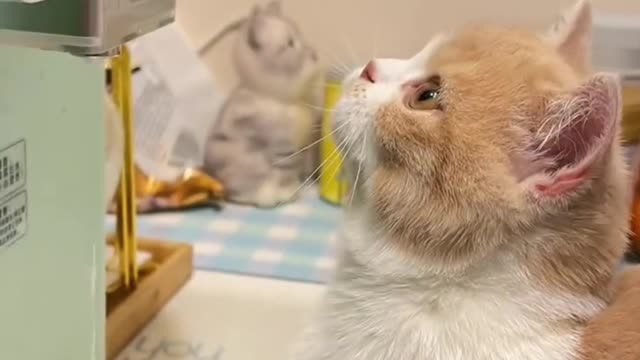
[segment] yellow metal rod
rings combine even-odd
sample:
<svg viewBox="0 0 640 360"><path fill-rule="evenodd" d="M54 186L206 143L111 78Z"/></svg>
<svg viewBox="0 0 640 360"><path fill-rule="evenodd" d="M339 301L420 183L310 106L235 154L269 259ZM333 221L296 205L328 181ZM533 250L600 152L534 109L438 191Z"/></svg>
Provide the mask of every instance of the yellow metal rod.
<svg viewBox="0 0 640 360"><path fill-rule="evenodd" d="M127 222L126 212L123 206L122 201L124 185L123 174L124 171L121 171L120 182L117 195L116 228L117 226L116 248L121 277L126 286L130 281L130 277L128 271L129 266L126 265L127 257L125 251L126 248L125 243L127 240L126 222ZM123 118L122 105L122 80L120 77L120 62L117 56L110 59L112 83L112 95L114 103L120 114L121 119Z"/></svg>
<svg viewBox="0 0 640 360"><path fill-rule="evenodd" d="M118 236L117 247L120 263L121 274L125 287L135 286L138 280L138 274L136 254L137 250L135 180L134 155L134 138L132 104L131 62L128 48L123 45L120 50L120 54L112 59L112 90L114 101L120 111L122 116L124 135L124 163L121 176L117 202L117 228Z"/></svg>

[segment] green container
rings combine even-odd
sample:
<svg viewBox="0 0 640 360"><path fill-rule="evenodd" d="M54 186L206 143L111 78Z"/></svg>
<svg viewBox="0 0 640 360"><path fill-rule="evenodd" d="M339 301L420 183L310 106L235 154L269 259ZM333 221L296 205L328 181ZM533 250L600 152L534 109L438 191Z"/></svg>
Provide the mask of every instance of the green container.
<svg viewBox="0 0 640 360"><path fill-rule="evenodd" d="M0 185L0 304L0 360L103 360L105 356L105 280L104 174L105 146L104 111L104 68L101 62L90 61L65 54L24 48L0 47Z"/></svg>

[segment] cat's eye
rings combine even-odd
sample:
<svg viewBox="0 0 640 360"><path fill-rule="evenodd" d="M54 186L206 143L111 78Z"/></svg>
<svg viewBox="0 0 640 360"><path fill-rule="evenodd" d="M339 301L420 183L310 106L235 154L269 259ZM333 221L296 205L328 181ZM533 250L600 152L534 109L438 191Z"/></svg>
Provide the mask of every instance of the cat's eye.
<svg viewBox="0 0 640 360"><path fill-rule="evenodd" d="M440 99L440 89L439 84L433 81L430 81L418 87L409 100L409 105L412 109L419 110L436 110L441 108Z"/></svg>
<svg viewBox="0 0 640 360"><path fill-rule="evenodd" d="M436 100L439 95L439 91L437 90L426 90L421 93L418 97L418 102L426 102Z"/></svg>

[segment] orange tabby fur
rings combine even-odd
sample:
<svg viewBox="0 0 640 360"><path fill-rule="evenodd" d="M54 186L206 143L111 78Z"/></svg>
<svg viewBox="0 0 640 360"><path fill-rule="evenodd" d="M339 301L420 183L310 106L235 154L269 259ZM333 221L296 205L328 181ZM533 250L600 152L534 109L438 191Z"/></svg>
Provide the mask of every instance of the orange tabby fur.
<svg viewBox="0 0 640 360"><path fill-rule="evenodd" d="M337 140L346 143L345 157L356 164L353 203L345 210L345 227L341 233L342 247L337 270L316 323L310 328L296 360L450 360L454 359L553 360L596 360L615 353L615 358L640 359L634 340L640 341L629 307L640 298L640 274L628 273L615 282L618 267L627 243L630 185L618 137L621 115L619 79L614 74L590 73L591 5L583 0L572 11L569 19L545 36L519 29L494 25L473 25L432 39L422 51L408 59L374 59L359 74L349 76L334 116ZM620 336L615 328L622 320L628 335Z"/></svg>
<svg viewBox="0 0 640 360"><path fill-rule="evenodd" d="M434 159L439 170L432 181L442 183L458 176L475 176L491 178L494 174L487 174L482 167L483 161L492 161L502 154L479 144L478 139L484 136L512 139L514 134L503 133L505 126L496 126L495 113L505 114L505 121L514 114L504 112L514 103L523 104L522 115L535 114L542 105L545 93L574 87L589 74L590 63L570 57L575 48L562 52L565 61L550 53L539 38L528 32L483 26L472 26L439 50L426 66L431 72L444 74L460 99L476 99L484 103L468 103L474 100L465 100L459 109L448 109L458 118L478 119L477 123L466 122L467 129L425 132L411 127L412 123L394 121L412 115L409 111L391 104L383 108L377 118L393 120L382 123L377 134L381 137L403 137L417 146L407 151L405 156L427 158L418 148L426 146L439 149L428 154L449 153L449 159ZM378 221L394 224L395 239L411 256L442 251L452 258L483 254L483 245L490 248L492 244L469 241L452 250L450 243L444 242L441 250L437 244L428 247L410 234L425 234L420 227L431 214L423 210L419 199L407 201L408 194L419 193L418 184L407 181L408 177L402 175L403 167L397 165L405 160L396 151L393 158L386 157L387 166L377 172L376 183ZM625 272L616 283L611 306L588 325L582 343L583 360L640 360L640 267ZM576 252L575 243L560 243L549 251L530 258L532 268L553 287L560 286L579 293L596 293L604 299L610 299L612 269L626 246L621 240L582 244L581 252ZM472 193L470 206L493 203L490 199L500 197L503 189L498 179L494 188L459 188L459 197ZM583 201L588 202L602 201L607 187L603 187ZM490 75L497 70L512 74L499 83ZM615 212L626 214L622 207L628 204L620 199L615 199ZM521 66L524 62L531 61L530 53L540 54L536 64ZM517 82L508 80L523 77L529 80L524 87ZM488 42L495 44L491 52L486 51L487 47L475 45ZM477 154L472 158L465 158L456 154ZM591 16L590 6L581 16ZM466 80L481 78L489 80L484 82ZM404 186L397 186L398 179L402 179ZM458 175L457 169L463 168L465 173ZM621 170L622 166L605 170ZM619 222L628 221L623 216ZM485 94L484 98L473 94ZM503 146L511 146L506 140ZM437 189L447 186L433 186ZM451 196L448 192L443 198Z"/></svg>
<svg viewBox="0 0 640 360"><path fill-rule="evenodd" d="M503 176L503 171L493 171L484 164L498 162L509 163L504 157L505 149L516 149L520 134L506 124L514 118L537 118L538 123L526 124L531 128L539 127L544 118L538 117L549 95L578 87L590 75L590 33L590 29L573 29L578 34L582 33L587 39L575 39L572 33L554 49L531 32L490 26L470 26L438 48L425 66L428 73L438 74L447 80L443 98L456 97L446 104L448 117L458 120L442 126L433 126L441 119L421 119L422 114L414 112L398 103L390 103L382 107L377 115L376 135L381 144L380 167L373 173L376 220L391 232L391 239L411 257L439 258L445 264L462 268L501 245L498 238L477 242L473 235L437 233L438 242L424 242L425 235L434 233L433 217L448 218L448 227L457 222L468 225L479 211L496 212L511 200L505 190L511 186ZM583 340L583 360L640 360L640 269L630 270L622 276L613 290L610 285L615 267L627 245L622 239L628 212L625 191L610 192L610 186L626 187L618 146L613 146L605 156L612 161L593 169L603 180L592 184L595 190L585 195L572 210L577 213L570 219L578 231L560 230L567 242L556 242L532 251L522 244L529 270L550 289L560 288L578 294L591 294L609 302L615 289L614 303L588 325ZM611 208L606 213L621 215L609 230L586 240L581 233L594 220L580 210L589 204L602 203ZM588 3L583 3L577 21L577 27L590 27L591 9ZM416 179L416 174L431 181L429 196L417 196L426 185ZM475 225L484 234L498 224L487 221ZM439 202L444 213L435 215L425 203ZM472 212L461 211L455 204L466 201ZM458 241L447 241L446 235L459 236ZM508 216L516 216L522 208L514 208ZM610 88L614 96L620 97L619 89ZM454 192L446 183L458 185ZM447 87L455 89L455 93L447 93ZM475 184L486 185L480 190ZM509 76L495 76L498 72ZM496 139L504 140L496 145Z"/></svg>
<svg viewBox="0 0 640 360"><path fill-rule="evenodd" d="M501 27L475 25L463 30L436 51L425 66L430 73L437 73L447 80L443 91L445 99L455 97L446 106L450 121L440 126L432 126L438 119L421 120L424 115L410 110L398 103L384 105L379 113L376 135L382 144L381 166L374 175L377 220L393 231L392 239L411 256L441 256L443 261L462 267L501 245L499 237L478 240L473 233L454 241L447 239L448 234L438 234L439 241L423 242L425 234L434 233L432 218L447 218L447 228L469 228L479 235L501 230L490 215L471 227L469 222L479 218L478 213L491 213L507 210L501 217L512 217L514 223L528 220L527 205L517 202L508 191L515 186L505 175L509 161L504 154L518 150L524 135L508 123L522 117L522 129L539 128L545 119L542 109L547 99L554 94L576 88L586 77L538 36L530 32ZM534 249L527 243L513 245L522 247L516 251L527 254L528 268L550 288L562 288L578 294L596 294L603 299L608 299L612 273L625 248L624 233L628 211L625 191L607 191L612 186L618 189L628 188L618 147L614 146L606 156L611 160L591 169L598 174L593 184L593 191L583 194L570 214L564 213L562 221L571 221L577 231L558 225L558 230L567 241L547 243ZM596 203L602 203L607 217L617 223L606 229L592 228L597 235L584 238L583 231L592 227L593 219L589 214ZM416 178L431 180L429 196L416 197L426 185ZM429 212L433 208L424 204L434 202L441 204L438 214ZM418 165L430 162L423 173ZM504 163L497 169L485 164ZM617 88L611 88L612 96L619 96ZM466 203L468 210L459 208L458 203ZM393 146L400 138L403 142L402 147ZM387 145L394 151L383 152ZM455 191L448 184L456 184ZM447 88L456 89L450 94Z"/></svg>
<svg viewBox="0 0 640 360"><path fill-rule="evenodd" d="M615 296L611 305L587 325L582 344L583 354L582 360L640 360L640 267L636 266L622 273L616 284Z"/></svg>

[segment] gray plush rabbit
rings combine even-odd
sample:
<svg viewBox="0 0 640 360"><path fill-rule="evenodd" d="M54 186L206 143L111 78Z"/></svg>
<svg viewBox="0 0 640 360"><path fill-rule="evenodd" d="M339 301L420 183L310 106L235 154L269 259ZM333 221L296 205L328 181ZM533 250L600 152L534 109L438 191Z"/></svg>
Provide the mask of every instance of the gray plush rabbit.
<svg viewBox="0 0 640 360"><path fill-rule="evenodd" d="M318 102L317 92L321 87L318 61L314 50L307 46L297 26L283 14L279 2L274 1L264 6L256 5L248 18L237 23L238 35L233 52L234 60L240 79L239 85L230 95L209 135L204 170L224 183L229 201L264 207L272 207L293 199L301 186L301 179L308 175L310 167L315 169L314 150L300 151L311 144L316 135L318 112L308 105Z"/></svg>

